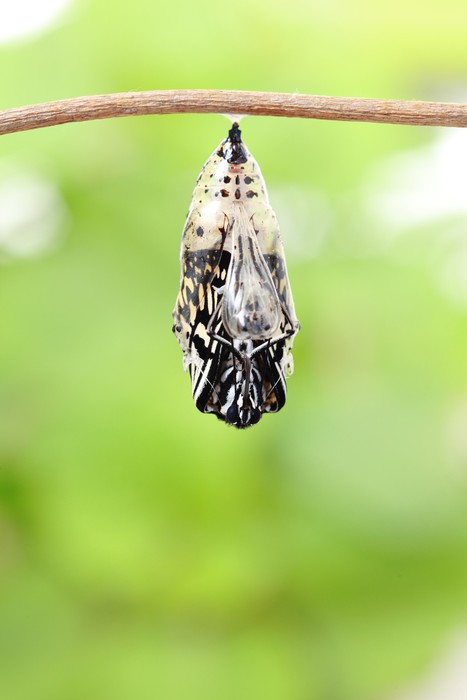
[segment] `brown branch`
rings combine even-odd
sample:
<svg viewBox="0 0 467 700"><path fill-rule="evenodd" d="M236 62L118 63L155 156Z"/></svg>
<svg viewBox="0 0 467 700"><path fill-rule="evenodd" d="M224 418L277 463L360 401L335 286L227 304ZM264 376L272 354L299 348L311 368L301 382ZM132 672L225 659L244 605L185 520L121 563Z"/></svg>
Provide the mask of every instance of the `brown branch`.
<svg viewBox="0 0 467 700"><path fill-rule="evenodd" d="M385 100L362 98L347 98L296 94L206 90L171 90L161 91L132 92L80 97L0 111L0 135L72 122L137 115L185 113L218 113L292 117L331 120L373 122L410 125L467 127L467 104Z"/></svg>

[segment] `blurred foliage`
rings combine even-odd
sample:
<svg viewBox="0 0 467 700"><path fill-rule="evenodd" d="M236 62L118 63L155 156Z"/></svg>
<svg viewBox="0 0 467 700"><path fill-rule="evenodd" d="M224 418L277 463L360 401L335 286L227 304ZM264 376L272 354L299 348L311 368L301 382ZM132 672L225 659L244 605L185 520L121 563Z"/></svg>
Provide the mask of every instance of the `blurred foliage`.
<svg viewBox="0 0 467 700"><path fill-rule="evenodd" d="M177 115L84 123L1 138L0 165L15 163L55 183L69 210L58 245L36 257L10 259L0 269L0 692L1 700L259 698L271 700L362 700L386 697L432 662L449 632L464 623L467 610L467 442L466 308L444 295L432 273L443 223L409 233L381 252L364 251L356 233L367 224L352 201L374 165L391 154L430 143L438 133L431 129L257 118L241 121L246 143L260 164L270 190L310 199L319 191L333 212L322 243L316 246L313 213L297 217L308 238L297 245L285 222L295 216L285 200L282 228L301 331L295 343L295 374L290 380L287 407L242 433L196 411L179 349L171 333L171 312L177 291L180 236L195 180L203 162L226 133L227 121L221 116ZM3 107L95 93L187 87L264 90L413 99L443 99L467 69L465 1L448 0L441 4L396 0L388 7L367 0L215 3L211 0L170 4L139 0L130 5L102 0L76 0L58 25L39 36L0 47Z"/></svg>

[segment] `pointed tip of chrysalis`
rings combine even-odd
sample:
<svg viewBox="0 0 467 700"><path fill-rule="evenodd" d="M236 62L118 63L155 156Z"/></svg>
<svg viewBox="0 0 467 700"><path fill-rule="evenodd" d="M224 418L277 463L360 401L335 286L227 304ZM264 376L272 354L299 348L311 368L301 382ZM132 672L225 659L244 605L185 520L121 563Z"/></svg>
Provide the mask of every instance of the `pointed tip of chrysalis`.
<svg viewBox="0 0 467 700"><path fill-rule="evenodd" d="M241 131L239 128L238 122L234 122L231 129L229 130L227 139L224 143L226 144L225 149L225 157L228 162L232 164L239 164L247 162L247 154L241 138Z"/></svg>
<svg viewBox="0 0 467 700"><path fill-rule="evenodd" d="M229 130L228 135L229 140L233 143L240 143L242 142L241 137L241 131L239 127L239 125L237 121L236 121L232 123L232 128Z"/></svg>

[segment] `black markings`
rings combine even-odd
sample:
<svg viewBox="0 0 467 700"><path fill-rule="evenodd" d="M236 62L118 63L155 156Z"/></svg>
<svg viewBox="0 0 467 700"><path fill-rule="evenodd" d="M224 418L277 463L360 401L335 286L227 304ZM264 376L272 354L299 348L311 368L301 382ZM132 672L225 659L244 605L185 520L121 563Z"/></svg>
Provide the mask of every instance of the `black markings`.
<svg viewBox="0 0 467 700"><path fill-rule="evenodd" d="M241 198L241 195L240 190L238 187L235 192L235 197L237 200Z"/></svg>
<svg viewBox="0 0 467 700"><path fill-rule="evenodd" d="M258 193L252 190L248 190L246 193L246 196L249 198L253 198L255 195L257 198L258 194Z"/></svg>
<svg viewBox="0 0 467 700"><path fill-rule="evenodd" d="M217 151L217 155L220 157L225 158L225 156L223 148L222 147Z"/></svg>
<svg viewBox="0 0 467 700"><path fill-rule="evenodd" d="M237 175L235 180L235 184L238 185L240 184L240 179L239 175Z"/></svg>
<svg viewBox="0 0 467 700"><path fill-rule="evenodd" d="M239 125L237 121L233 122L231 130L229 130L229 137L232 142L236 142L240 143L241 141L241 130L239 129Z"/></svg>
<svg viewBox="0 0 467 700"><path fill-rule="evenodd" d="M227 141L230 148L229 149L230 153L228 158L228 162L234 164L246 163L247 159L246 151L241 139L241 132L238 126L238 123L234 122L233 126L229 131ZM222 152L223 157L225 157L224 153Z"/></svg>
<svg viewBox="0 0 467 700"><path fill-rule="evenodd" d="M253 179L248 176L247 175L244 179L244 183L248 185L249 184L253 182Z"/></svg>
<svg viewBox="0 0 467 700"><path fill-rule="evenodd" d="M196 230L197 235L200 237L204 234L204 230L200 225Z"/></svg>
<svg viewBox="0 0 467 700"><path fill-rule="evenodd" d="M222 197L228 197L229 195L229 194L228 190L224 189L222 189L221 192Z"/></svg>
<svg viewBox="0 0 467 700"><path fill-rule="evenodd" d="M231 179L230 176L225 176L223 179L224 183L226 184L230 183Z"/></svg>

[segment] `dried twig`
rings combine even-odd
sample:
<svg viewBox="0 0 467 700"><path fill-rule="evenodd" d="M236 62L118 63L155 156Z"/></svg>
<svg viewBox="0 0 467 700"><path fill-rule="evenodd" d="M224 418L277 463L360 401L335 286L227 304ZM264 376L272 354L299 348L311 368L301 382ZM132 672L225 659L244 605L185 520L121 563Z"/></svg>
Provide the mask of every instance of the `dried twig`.
<svg viewBox="0 0 467 700"><path fill-rule="evenodd" d="M458 127L467 127L467 104L385 100L361 98L348 98L297 94L204 90L171 90L121 93L81 97L0 111L0 135L72 122L136 115L186 113L215 113L261 115L349 121L375 122L393 124Z"/></svg>

